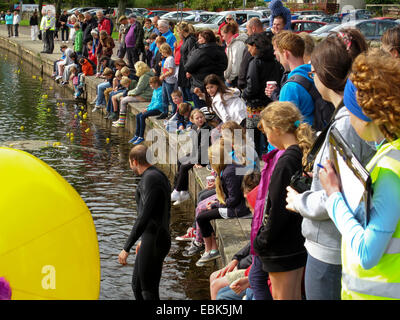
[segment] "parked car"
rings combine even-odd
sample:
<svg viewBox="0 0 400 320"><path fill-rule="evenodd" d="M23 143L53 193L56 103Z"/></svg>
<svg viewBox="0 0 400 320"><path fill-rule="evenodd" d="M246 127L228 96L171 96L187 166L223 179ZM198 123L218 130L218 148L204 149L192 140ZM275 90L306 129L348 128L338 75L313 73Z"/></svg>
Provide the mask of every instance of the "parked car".
<svg viewBox="0 0 400 320"><path fill-rule="evenodd" d="M168 11L162 10L152 10L148 12L145 16L147 18L151 18L155 16L161 16L167 13L168 13Z"/></svg>
<svg viewBox="0 0 400 320"><path fill-rule="evenodd" d="M140 12L142 16L146 16L148 14L149 10L145 8L133 8L134 10Z"/></svg>
<svg viewBox="0 0 400 320"><path fill-rule="evenodd" d="M293 20L291 23L291 27L292 31L296 33L305 32L310 33L314 31L327 24L328 23L323 22L306 20Z"/></svg>
<svg viewBox="0 0 400 320"><path fill-rule="evenodd" d="M292 14L300 16L305 15L314 15L323 16L327 15L324 11L320 10L305 10L301 11L297 11Z"/></svg>
<svg viewBox="0 0 400 320"><path fill-rule="evenodd" d="M200 13L199 14L199 21L196 21L196 14L193 14L188 16L182 19L185 21L193 23L204 23L214 16L218 14L214 12L202 12Z"/></svg>
<svg viewBox="0 0 400 320"><path fill-rule="evenodd" d="M343 23L348 22L352 20L364 20L369 19L373 16L372 15L368 10L362 9L355 9L357 10L352 10L347 13L343 13L342 16L342 21Z"/></svg>
<svg viewBox="0 0 400 320"><path fill-rule="evenodd" d="M332 24L327 24L310 33L311 36L320 37L324 37L328 36L331 30L341 24L337 23L330 23Z"/></svg>
<svg viewBox="0 0 400 320"><path fill-rule="evenodd" d="M135 8L126 8L125 11L124 15L128 16L129 15L133 13L137 15L137 18L142 19L144 18L144 15L139 11ZM112 15L113 17L117 17L119 15L118 12L118 8L114 8L113 11Z"/></svg>
<svg viewBox="0 0 400 320"><path fill-rule="evenodd" d="M264 18L268 18L271 14L271 10L269 9L259 9L261 10L257 10L255 11L261 12Z"/></svg>
<svg viewBox="0 0 400 320"><path fill-rule="evenodd" d="M189 16L193 14L192 13L191 11L172 11L160 16L160 19L171 21L179 21L184 18Z"/></svg>
<svg viewBox="0 0 400 320"><path fill-rule="evenodd" d="M221 24L225 21L225 17L229 14L232 14L236 21L239 25L245 23L252 18L255 17L262 19L262 15L260 12L248 10L244 10L242 11L226 11L220 12L216 15L212 17L207 21L204 23L195 24L194 26L196 30L210 29L214 30L218 29Z"/></svg>
<svg viewBox="0 0 400 320"><path fill-rule="evenodd" d="M311 20L316 21L325 22L329 24L334 23L341 23L341 19L337 16L323 16L325 17L316 18Z"/></svg>
<svg viewBox="0 0 400 320"><path fill-rule="evenodd" d="M384 32L388 29L395 27L400 24L395 21L387 20L371 19L366 20L355 20L339 25L330 31L338 32L341 28L357 28L364 35L367 40L380 40Z"/></svg>
<svg viewBox="0 0 400 320"><path fill-rule="evenodd" d="M268 29L266 28L269 28L270 19L268 18L261 18L260 20L263 25L263 29L266 30ZM239 26L239 31L242 32L248 33L247 32L247 22L243 23L243 24Z"/></svg>

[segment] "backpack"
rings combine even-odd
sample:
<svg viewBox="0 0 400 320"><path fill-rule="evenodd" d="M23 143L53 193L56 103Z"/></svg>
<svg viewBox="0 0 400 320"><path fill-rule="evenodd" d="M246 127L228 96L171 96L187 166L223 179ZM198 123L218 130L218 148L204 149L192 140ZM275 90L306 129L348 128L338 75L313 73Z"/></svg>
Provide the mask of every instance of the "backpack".
<svg viewBox="0 0 400 320"><path fill-rule="evenodd" d="M335 108L333 104L323 99L314 84L306 78L300 75L296 74L286 81L289 82L293 82L297 83L307 90L311 97L314 103L314 120L312 128L317 131L321 131L329 124L333 114L335 110Z"/></svg>

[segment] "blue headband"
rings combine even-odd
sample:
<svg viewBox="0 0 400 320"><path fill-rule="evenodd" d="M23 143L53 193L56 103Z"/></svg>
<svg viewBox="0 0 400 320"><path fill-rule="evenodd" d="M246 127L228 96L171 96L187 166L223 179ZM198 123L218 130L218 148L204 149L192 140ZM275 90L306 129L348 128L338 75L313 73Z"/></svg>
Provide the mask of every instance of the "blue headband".
<svg viewBox="0 0 400 320"><path fill-rule="evenodd" d="M348 78L344 91L344 98L343 100L344 104L349 111L358 118L362 120L367 122L371 122L372 120L363 113L362 109L359 105L356 98L356 93L357 89L352 82Z"/></svg>

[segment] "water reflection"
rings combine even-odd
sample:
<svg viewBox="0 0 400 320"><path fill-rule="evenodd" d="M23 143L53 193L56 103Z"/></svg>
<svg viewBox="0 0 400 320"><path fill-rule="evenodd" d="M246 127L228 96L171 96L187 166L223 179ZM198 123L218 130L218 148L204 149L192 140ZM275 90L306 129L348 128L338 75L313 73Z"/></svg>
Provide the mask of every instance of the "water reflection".
<svg viewBox="0 0 400 320"><path fill-rule="evenodd" d="M127 143L129 137L124 130L111 130L110 124L101 119L83 120L79 113L83 114L86 110L86 106L76 105L73 100L62 100L62 96L69 98L73 95L64 88L59 87L50 79L41 80L38 71L31 66L22 65L16 58L0 50L0 145L6 145L11 142L31 140L30 152L44 161L61 174L79 193L91 211L96 228L99 243L101 264L101 288L100 299L133 299L131 287L131 277L135 255L128 257L129 266L123 267L118 264L117 257L132 227L136 214L135 210L134 193L138 181L132 174L128 165L128 154L131 147ZM208 299L208 277L212 270L208 268L196 268L194 259L182 257L181 252L187 244L173 241L170 253L165 261L160 288L160 298L165 299ZM172 237L182 234L191 223L193 215L186 210L173 209L171 225ZM52 147L54 142L61 142L60 147ZM110 143L105 142L110 137Z"/></svg>

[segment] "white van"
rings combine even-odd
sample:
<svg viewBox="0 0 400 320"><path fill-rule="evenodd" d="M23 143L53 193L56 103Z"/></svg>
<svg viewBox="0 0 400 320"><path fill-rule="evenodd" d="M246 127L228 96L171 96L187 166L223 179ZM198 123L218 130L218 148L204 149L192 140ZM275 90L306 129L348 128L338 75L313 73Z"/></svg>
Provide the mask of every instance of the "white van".
<svg viewBox="0 0 400 320"><path fill-rule="evenodd" d="M261 13L257 11L251 10L241 10L236 11L223 11L212 17L204 23L196 24L194 26L195 30L203 30L205 29L218 30L219 26L224 22L227 15L231 14L239 25L240 25L250 20L251 18L256 17L260 19L263 17Z"/></svg>

